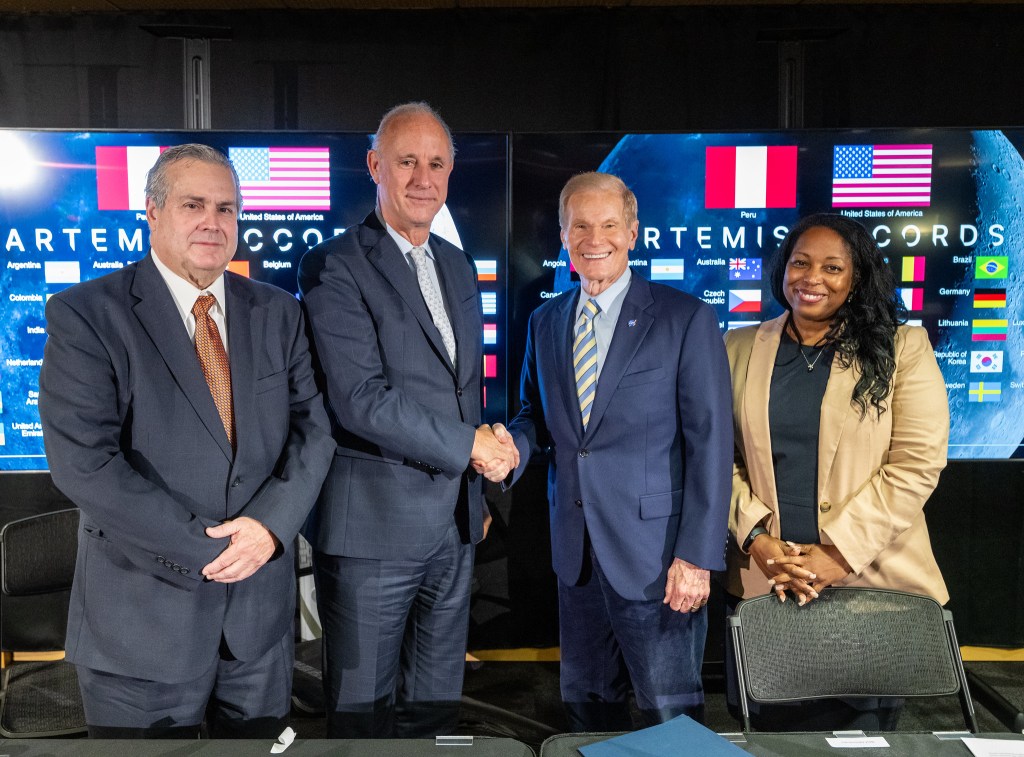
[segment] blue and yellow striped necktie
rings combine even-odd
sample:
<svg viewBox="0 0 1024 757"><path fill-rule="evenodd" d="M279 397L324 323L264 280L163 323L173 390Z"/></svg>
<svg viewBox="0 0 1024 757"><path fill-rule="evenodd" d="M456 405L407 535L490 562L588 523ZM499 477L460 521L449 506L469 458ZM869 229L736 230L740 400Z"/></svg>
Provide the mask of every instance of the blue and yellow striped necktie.
<svg viewBox="0 0 1024 757"><path fill-rule="evenodd" d="M595 299L588 299L584 305L580 314L573 347L573 362L577 393L583 426L586 430L589 420L596 389L598 362L597 343L593 320L602 310Z"/></svg>

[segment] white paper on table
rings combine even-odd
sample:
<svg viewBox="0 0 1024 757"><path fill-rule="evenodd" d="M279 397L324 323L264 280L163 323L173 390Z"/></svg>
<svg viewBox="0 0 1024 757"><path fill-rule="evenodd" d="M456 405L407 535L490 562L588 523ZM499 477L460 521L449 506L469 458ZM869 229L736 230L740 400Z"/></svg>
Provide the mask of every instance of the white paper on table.
<svg viewBox="0 0 1024 757"><path fill-rule="evenodd" d="M279 735L277 743L272 746L271 754L279 754L285 751L293 742L296 736L296 733L292 728L288 727Z"/></svg>
<svg viewBox="0 0 1024 757"><path fill-rule="evenodd" d="M871 748L888 747L890 746L884 737L878 736L870 737L862 736L856 737L827 737L826 740L829 745L834 748Z"/></svg>
<svg viewBox="0 0 1024 757"><path fill-rule="evenodd" d="M1018 740L989 739L970 737L964 737L961 739L975 757L1024 757L1024 739Z"/></svg>

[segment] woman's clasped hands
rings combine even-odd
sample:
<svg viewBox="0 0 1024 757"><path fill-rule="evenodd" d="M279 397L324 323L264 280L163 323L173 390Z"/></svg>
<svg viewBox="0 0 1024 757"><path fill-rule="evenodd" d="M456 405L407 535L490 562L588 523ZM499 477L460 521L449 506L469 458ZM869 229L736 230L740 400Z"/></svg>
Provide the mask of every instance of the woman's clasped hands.
<svg viewBox="0 0 1024 757"><path fill-rule="evenodd" d="M749 550L757 565L768 579L769 585L781 602L785 602L787 590L792 592L798 604L802 606L813 599L817 599L821 590L840 581L852 572L846 560L834 545L812 544L801 544L783 540L767 534L761 534L754 539Z"/></svg>

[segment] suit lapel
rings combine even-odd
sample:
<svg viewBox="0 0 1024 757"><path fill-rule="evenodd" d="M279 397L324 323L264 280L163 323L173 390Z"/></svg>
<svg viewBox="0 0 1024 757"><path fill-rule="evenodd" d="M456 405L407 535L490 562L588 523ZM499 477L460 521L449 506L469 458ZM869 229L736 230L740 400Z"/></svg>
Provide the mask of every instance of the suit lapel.
<svg viewBox="0 0 1024 757"><path fill-rule="evenodd" d="M171 294L151 259L148 255L138 263L131 291L138 300L132 309L140 323L161 355L168 370L181 390L228 459L232 459L233 454L210 391L198 362L194 346L189 338Z"/></svg>
<svg viewBox="0 0 1024 757"><path fill-rule="evenodd" d="M364 247L368 247L367 259L381 274L398 293L414 315L427 338L450 371L454 372L441 336L435 325L423 299L416 275L397 245L377 219L374 213L366 219L360 231L361 235L360 240Z"/></svg>
<svg viewBox="0 0 1024 757"><path fill-rule="evenodd" d="M584 437L590 439L597 428L624 373L654 322L654 317L647 312L653 302L649 283L637 276L632 276L614 330L612 339L599 377L589 424Z"/></svg>
<svg viewBox="0 0 1024 757"><path fill-rule="evenodd" d="M258 335L261 340L267 337L266 309L252 306L250 293L245 291L234 274L225 273L225 293L228 330L228 353L230 365L237 450L236 459L243 456L247 439L250 443L260 438L259 419L255 411L254 376L254 335Z"/></svg>
<svg viewBox="0 0 1024 757"><path fill-rule="evenodd" d="M569 426L577 431L577 435L582 437L582 424L578 401L575 390L575 380L573 366L571 357L576 306L579 298L579 288L573 294L567 293L556 301L549 318L544 322L543 333L537 334L538 350L542 345L553 350L552 361L556 378L555 382L560 388L566 416L569 420Z"/></svg>
<svg viewBox="0 0 1024 757"><path fill-rule="evenodd" d="M858 375L852 366L844 369L840 366L838 358L834 356L822 403L819 426L818 477L819 500L830 478L837 451L847 423L856 421L857 408L850 402Z"/></svg>
<svg viewBox="0 0 1024 757"><path fill-rule="evenodd" d="M785 315L762 324L755 335L747 370L743 393L742 426L745 430L746 460L770 461L756 471L747 470L752 479L767 482L763 490L772 493L772 500L776 499L774 472L771 462L772 456L769 417L770 385L785 319ZM766 502L772 509L777 507L776 502Z"/></svg>

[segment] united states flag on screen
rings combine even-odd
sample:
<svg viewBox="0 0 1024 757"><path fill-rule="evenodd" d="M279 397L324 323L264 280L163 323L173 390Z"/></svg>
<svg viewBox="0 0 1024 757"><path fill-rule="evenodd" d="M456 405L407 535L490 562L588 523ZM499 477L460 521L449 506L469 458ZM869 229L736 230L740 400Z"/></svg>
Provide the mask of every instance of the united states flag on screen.
<svg viewBox="0 0 1024 757"><path fill-rule="evenodd" d="M230 147L229 157L238 174L245 210L330 210L330 174L329 147Z"/></svg>
<svg viewBox="0 0 1024 757"><path fill-rule="evenodd" d="M834 147L832 207L868 207L929 206L932 174L932 144L907 144L903 145L838 145Z"/></svg>

